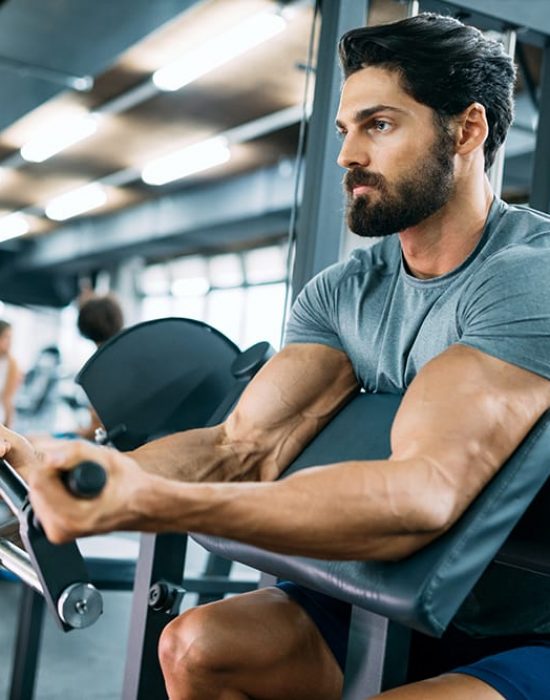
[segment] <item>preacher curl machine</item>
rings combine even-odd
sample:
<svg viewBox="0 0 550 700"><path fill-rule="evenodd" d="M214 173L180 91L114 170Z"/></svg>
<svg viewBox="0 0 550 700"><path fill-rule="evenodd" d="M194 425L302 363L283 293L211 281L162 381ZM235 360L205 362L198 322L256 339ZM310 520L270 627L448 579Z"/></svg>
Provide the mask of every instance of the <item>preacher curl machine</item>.
<svg viewBox="0 0 550 700"><path fill-rule="evenodd" d="M225 539L193 534L193 538L220 558L240 561L269 574L288 579L353 604L353 610L343 700L359 700L405 682L411 629L435 638L442 635L472 588L489 567L510 567L544 579L550 576L550 550L548 538L550 411L542 417L500 471L447 534L400 562L328 561L282 555ZM242 353L216 330L186 319L164 319L130 329L105 345L82 371L79 380L107 429L115 446L123 450L175 430L218 423L229 411L253 374L267 357L267 343ZM182 581L181 563L185 555L185 537L178 535L144 535L135 580L130 639L122 698L130 700L166 697L157 657L158 636L170 617L156 610L164 602L173 607L172 589L159 584ZM29 553L28 558L4 543L0 524L0 560L36 589L39 585L64 630L100 615L101 606L87 600L88 583L75 545L51 546L37 527L27 501L26 487L7 465L0 465L1 491L20 518L22 536ZM361 394L354 398L296 459L283 476L300 469L347 459L382 459L388 456L390 430L401 396Z"/></svg>

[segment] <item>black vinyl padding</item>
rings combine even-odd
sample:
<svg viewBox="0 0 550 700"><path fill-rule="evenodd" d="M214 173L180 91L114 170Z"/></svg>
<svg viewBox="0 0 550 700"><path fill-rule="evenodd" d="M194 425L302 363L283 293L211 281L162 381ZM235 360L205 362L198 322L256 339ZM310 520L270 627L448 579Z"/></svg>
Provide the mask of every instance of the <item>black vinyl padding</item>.
<svg viewBox="0 0 550 700"><path fill-rule="evenodd" d="M230 367L240 353L238 347L222 334L205 323L185 318L164 318L138 324L129 328L108 341L89 359L75 379L81 385L106 429L114 435L112 442L120 450L130 450L155 438L182 430L204 426L236 382Z"/></svg>
<svg viewBox="0 0 550 700"><path fill-rule="evenodd" d="M396 562L327 561L304 557L283 555L226 539L193 534L194 538L210 551L349 602L409 627L434 636L441 635L476 582L493 559L550 474L550 412L543 416L511 457L462 517L446 534L411 556ZM285 472L282 478L302 468L352 459L379 459L388 457L390 428L401 399L397 396L360 394L349 403L324 429Z"/></svg>

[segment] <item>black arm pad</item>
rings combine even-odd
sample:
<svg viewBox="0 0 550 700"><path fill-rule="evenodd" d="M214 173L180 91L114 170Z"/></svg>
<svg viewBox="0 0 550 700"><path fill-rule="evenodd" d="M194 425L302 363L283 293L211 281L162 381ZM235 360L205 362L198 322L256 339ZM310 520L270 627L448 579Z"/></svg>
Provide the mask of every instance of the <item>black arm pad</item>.
<svg viewBox="0 0 550 700"><path fill-rule="evenodd" d="M445 535L413 555L399 562L370 562L326 561L278 554L229 540L193 534L194 539L212 552L355 604L422 632L436 636L441 635L465 598L498 551L547 478L550 471L550 411L539 421L508 461L461 518ZM401 398L397 396L361 394L350 402L304 451L282 477L306 467L354 459L382 459L388 457L390 428Z"/></svg>

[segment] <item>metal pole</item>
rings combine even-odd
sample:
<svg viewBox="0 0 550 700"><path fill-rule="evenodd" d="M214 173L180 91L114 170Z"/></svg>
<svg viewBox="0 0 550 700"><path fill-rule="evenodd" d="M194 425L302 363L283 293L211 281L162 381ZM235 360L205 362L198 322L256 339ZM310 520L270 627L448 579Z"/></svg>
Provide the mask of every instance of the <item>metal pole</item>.
<svg viewBox="0 0 550 700"><path fill-rule="evenodd" d="M495 194L499 197L502 191L503 178L505 159L505 143L497 151L493 164L488 172L489 181ZM503 33L503 43L505 50L513 60L515 53L517 35L516 30L508 29Z"/></svg>
<svg viewBox="0 0 550 700"><path fill-rule="evenodd" d="M341 76L337 55L337 46L340 36L348 30L365 24L369 5L368 0L322 0L321 5L322 23L318 51L313 109L309 127L305 162L304 193L298 218L295 261L292 276L292 300L297 295L307 281L317 273L339 259L343 231L342 218L344 202L341 180L342 174L336 163L339 148L334 125L339 100Z"/></svg>
<svg viewBox="0 0 550 700"><path fill-rule="evenodd" d="M34 697L38 660L44 620L45 602L43 597L25 585L21 593L22 597L19 607L18 627L13 659L9 696L9 700L19 700L30 699Z"/></svg>
<svg viewBox="0 0 550 700"><path fill-rule="evenodd" d="M5 540L0 540L0 564L20 578L25 583L39 593L43 593L43 589L38 577L32 565L28 554L14 545L10 542Z"/></svg>
<svg viewBox="0 0 550 700"><path fill-rule="evenodd" d="M550 151L550 43L546 43L543 51L542 72L540 87L540 106L531 187L530 206L541 211L550 212L550 169L548 165L548 155Z"/></svg>
<svg viewBox="0 0 550 700"><path fill-rule="evenodd" d="M182 582L187 542L187 536L176 534L142 534L139 559L137 563L133 595L130 629L122 695L123 700L160 700L167 697L163 678L158 657L158 642L164 626L173 618L162 612L156 612L148 606L150 588L155 581L164 580L178 584Z"/></svg>

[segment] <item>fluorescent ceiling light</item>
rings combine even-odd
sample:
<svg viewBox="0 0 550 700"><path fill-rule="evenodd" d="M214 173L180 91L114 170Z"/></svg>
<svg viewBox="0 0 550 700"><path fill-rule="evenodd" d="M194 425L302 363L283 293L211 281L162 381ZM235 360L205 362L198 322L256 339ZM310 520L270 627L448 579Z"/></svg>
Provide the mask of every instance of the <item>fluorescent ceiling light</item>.
<svg viewBox="0 0 550 700"><path fill-rule="evenodd" d="M240 23L221 35L214 37L199 47L191 51L182 58L166 66L159 69L153 74L152 79L157 88L164 91L175 91L188 84L216 68L278 34L286 27L286 20L281 16L272 12L256 15Z"/></svg>
<svg viewBox="0 0 550 700"><path fill-rule="evenodd" d="M53 220L62 221L94 209L101 206L107 202L107 195L105 190L99 183L92 183L67 193L55 198L48 203L45 209L46 216Z"/></svg>
<svg viewBox="0 0 550 700"><path fill-rule="evenodd" d="M89 114L81 117L61 120L50 128L45 129L20 149L21 156L27 161L39 163L44 161L59 152L95 133L98 126L98 115Z"/></svg>
<svg viewBox="0 0 550 700"><path fill-rule="evenodd" d="M29 232L30 226L26 217L22 214L18 212L13 213L0 218L0 242L3 242L13 238L21 236Z"/></svg>
<svg viewBox="0 0 550 700"><path fill-rule="evenodd" d="M226 139L222 137L215 137L205 141L194 144L155 160L145 166L141 175L144 182L153 185L160 185L200 172L217 165L227 162L230 158L230 150Z"/></svg>

